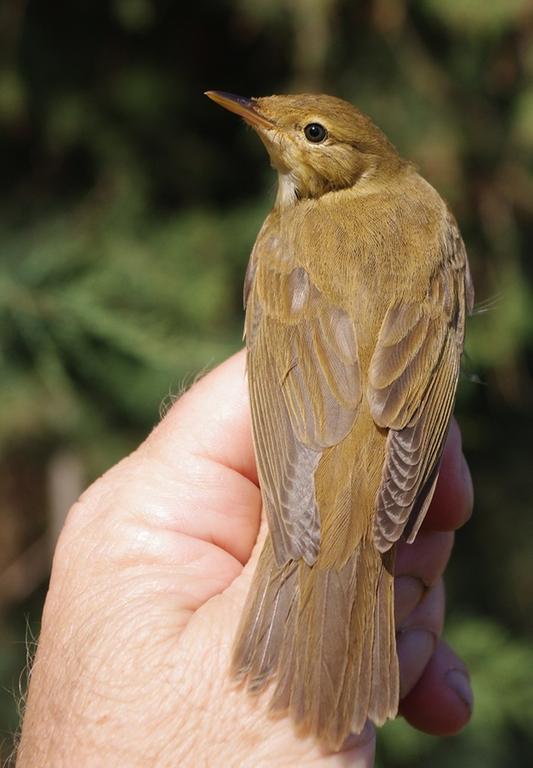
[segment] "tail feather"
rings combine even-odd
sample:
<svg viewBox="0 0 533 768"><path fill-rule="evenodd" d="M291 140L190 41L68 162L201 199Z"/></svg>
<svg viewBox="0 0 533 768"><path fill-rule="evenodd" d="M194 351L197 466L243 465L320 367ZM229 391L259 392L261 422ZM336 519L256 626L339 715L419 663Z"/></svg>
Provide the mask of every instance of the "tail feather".
<svg viewBox="0 0 533 768"><path fill-rule="evenodd" d="M393 553L379 554L370 539L362 539L357 549L340 569L320 567L320 559L313 567L293 560L281 568L276 565L269 541L265 545L238 634L233 656L233 674L247 683L248 690L256 692L264 689L271 681L275 682L270 707L272 712L289 714L301 734L314 734L325 745L333 749L339 748L350 732L361 732L368 717L378 725L396 715L398 704L398 665L395 645L392 566Z"/></svg>
<svg viewBox="0 0 533 768"><path fill-rule="evenodd" d="M335 719L338 701L347 662L346 652L349 642L350 615L351 569L349 563L339 571L300 567L300 600L296 631L296 665L291 687L289 711L299 730L306 732L320 733L331 728L332 723Z"/></svg>
<svg viewBox="0 0 533 768"><path fill-rule="evenodd" d="M372 658L372 689L369 701L368 717L377 725L381 725L388 719L396 716L399 696L399 671L396 651L394 613L393 579L392 574L393 554L389 557L383 559L390 561L389 568L382 567L379 577L375 605L374 628L374 638Z"/></svg>
<svg viewBox="0 0 533 768"><path fill-rule="evenodd" d="M369 603L373 601L375 593L369 559L369 550L361 544L353 555L355 584L352 596L352 609L350 627L350 646L348 650L349 660L346 677L340 696L339 721L341 732L338 739L346 738L346 730L358 733L362 731L367 720L373 675L372 652L374 637L372 622L372 607Z"/></svg>
<svg viewBox="0 0 533 768"><path fill-rule="evenodd" d="M253 584L237 635L237 640L234 648L231 673L238 680L247 680L247 686L250 692L258 693L266 687L279 666L279 653L284 644L284 637L289 617L296 607L298 599L298 565L296 561L292 561L282 568L276 568L270 537L268 537L260 557Z"/></svg>

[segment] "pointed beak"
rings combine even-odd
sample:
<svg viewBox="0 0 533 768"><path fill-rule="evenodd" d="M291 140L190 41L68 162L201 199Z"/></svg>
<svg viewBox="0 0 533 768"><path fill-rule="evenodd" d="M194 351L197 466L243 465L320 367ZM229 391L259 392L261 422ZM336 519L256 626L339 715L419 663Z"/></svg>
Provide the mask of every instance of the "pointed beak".
<svg viewBox="0 0 533 768"><path fill-rule="evenodd" d="M240 116L253 127L264 128L274 128L273 123L260 114L257 110L257 105L253 99L248 98L220 91L208 91L204 94L218 104L228 110Z"/></svg>

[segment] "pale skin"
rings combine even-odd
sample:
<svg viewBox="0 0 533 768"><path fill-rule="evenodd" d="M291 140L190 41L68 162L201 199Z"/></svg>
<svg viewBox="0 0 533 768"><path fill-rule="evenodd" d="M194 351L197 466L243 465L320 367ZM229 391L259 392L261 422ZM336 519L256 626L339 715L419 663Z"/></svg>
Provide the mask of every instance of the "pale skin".
<svg viewBox="0 0 533 768"><path fill-rule="evenodd" d="M273 720L266 714L268 695L254 700L227 677L231 646L259 550L261 502L253 453L243 355L242 351L199 381L179 399L144 444L93 484L70 511L56 550L37 654L33 668L17 761L18 767L158 766L236 766L373 766L376 734L370 726L339 753L326 753L312 738L299 739L288 719ZM458 732L470 718L472 697L465 665L441 639L444 611L443 575L453 544L453 530L466 521L472 509L472 485L461 451L458 427L453 423L446 449L439 485L421 533L413 545L401 545L397 557L396 610L401 678L401 712L413 726L436 735Z"/></svg>

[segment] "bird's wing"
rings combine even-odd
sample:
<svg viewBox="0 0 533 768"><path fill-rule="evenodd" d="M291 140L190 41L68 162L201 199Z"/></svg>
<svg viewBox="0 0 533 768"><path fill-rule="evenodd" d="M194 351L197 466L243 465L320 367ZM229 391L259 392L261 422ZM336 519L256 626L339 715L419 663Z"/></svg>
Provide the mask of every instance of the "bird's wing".
<svg viewBox="0 0 533 768"><path fill-rule="evenodd" d="M248 269L245 288L246 312L245 332L248 351L248 370L254 439L261 485L276 560L280 566L291 559L302 558L309 564L315 563L320 542L320 520L315 497L314 474L324 449L341 441L350 432L361 397L361 385L355 329L347 313L329 302L313 283L305 269L283 261L276 238L259 238ZM257 248L269 251L258 256Z"/></svg>
<svg viewBox="0 0 533 768"><path fill-rule="evenodd" d="M430 278L425 299L419 303L400 302L391 306L385 315L369 369L368 394L372 415L377 425L388 430L386 457L376 503L374 523L374 536L377 549L385 552L403 535L413 541L429 506L437 479L440 460L452 413L459 374L464 337L465 317L473 306L473 290L465 249L455 223L450 217L440 250L441 258Z"/></svg>

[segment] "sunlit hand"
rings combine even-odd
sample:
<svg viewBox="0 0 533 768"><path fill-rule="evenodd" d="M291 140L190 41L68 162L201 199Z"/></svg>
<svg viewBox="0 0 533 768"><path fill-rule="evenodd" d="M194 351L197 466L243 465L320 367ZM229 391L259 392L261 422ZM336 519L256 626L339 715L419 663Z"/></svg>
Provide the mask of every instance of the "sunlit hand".
<svg viewBox="0 0 533 768"><path fill-rule="evenodd" d="M37 654L32 673L17 766L39 766L143 766L324 766L373 764L374 734L372 727L346 745L344 754L327 754L310 739L297 738L288 719L271 720L266 713L267 696L254 699L234 685L227 675L232 641L259 550L254 547L260 529L261 503L252 448L243 353L239 353L194 385L178 402L143 444L89 488L69 514L56 551ZM402 545L397 560L396 602L403 714L413 726L437 735L458 731L469 719L472 701L466 667L440 639L444 610L443 574L453 543L453 530L468 518L472 504L471 481L461 452L458 428L452 426L437 491L423 530L413 545Z"/></svg>

